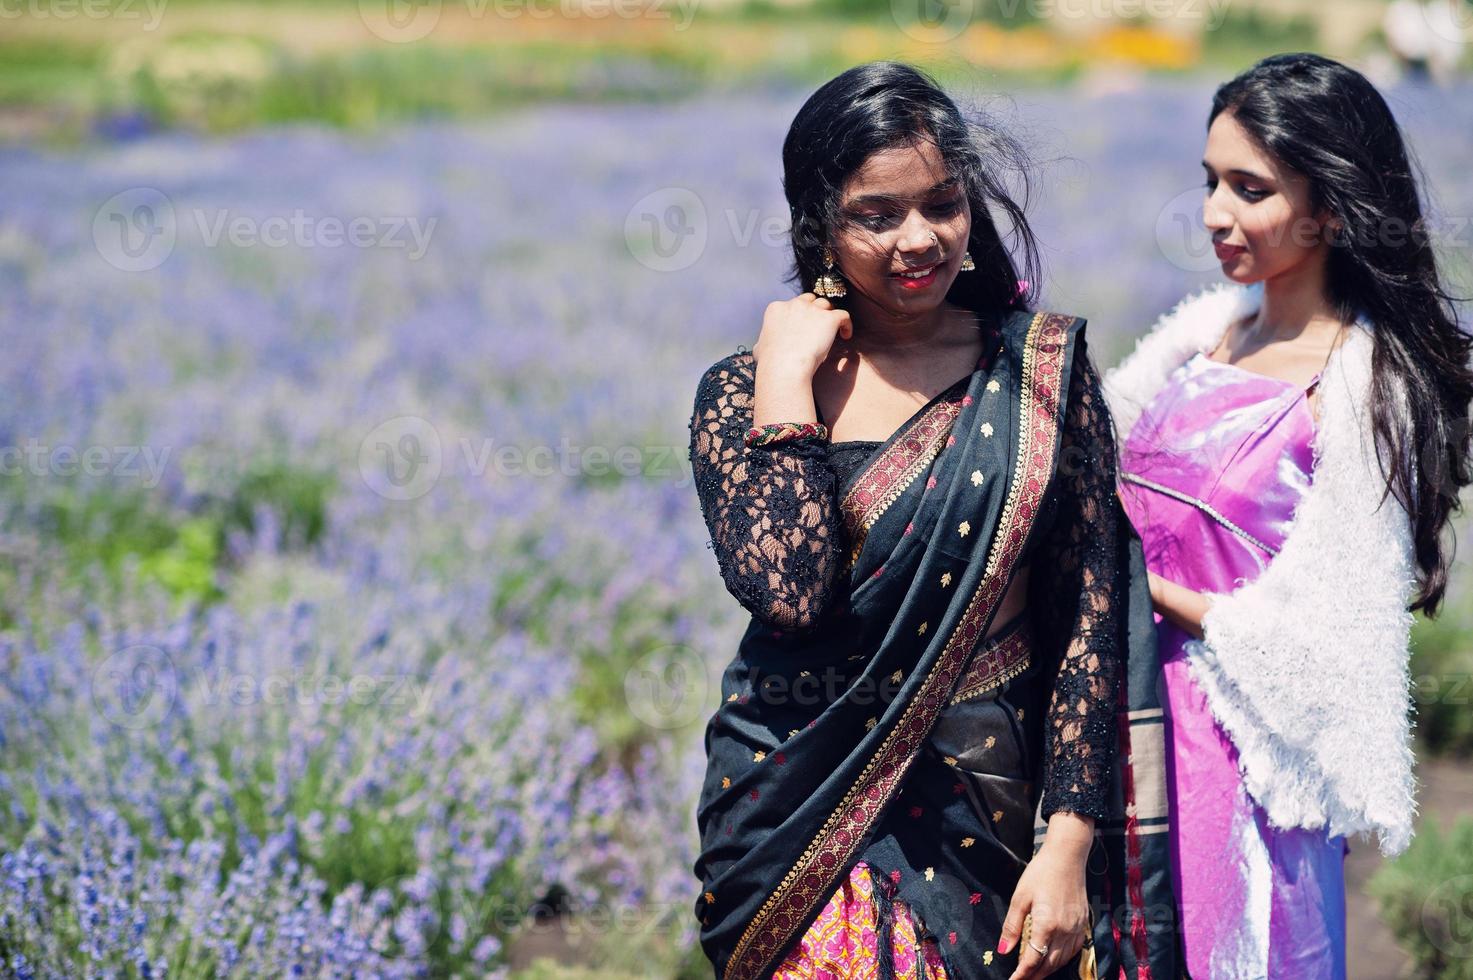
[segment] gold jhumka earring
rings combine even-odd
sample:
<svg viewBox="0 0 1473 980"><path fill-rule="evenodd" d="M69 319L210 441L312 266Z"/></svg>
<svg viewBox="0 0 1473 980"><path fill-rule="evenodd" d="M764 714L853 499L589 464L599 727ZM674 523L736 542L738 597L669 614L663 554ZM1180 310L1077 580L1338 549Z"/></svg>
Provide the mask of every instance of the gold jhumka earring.
<svg viewBox="0 0 1473 980"><path fill-rule="evenodd" d="M828 298L839 298L848 294L841 278L835 274L833 252L826 244L823 248L824 273L818 277L815 283L814 291L817 296Z"/></svg>

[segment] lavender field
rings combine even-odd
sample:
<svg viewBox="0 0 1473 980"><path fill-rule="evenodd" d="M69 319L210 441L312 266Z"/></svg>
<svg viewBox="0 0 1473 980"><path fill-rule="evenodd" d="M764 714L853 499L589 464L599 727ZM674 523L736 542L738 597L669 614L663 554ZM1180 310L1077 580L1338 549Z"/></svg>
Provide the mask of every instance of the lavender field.
<svg viewBox="0 0 1473 980"><path fill-rule="evenodd" d="M362 136L303 125L217 139L162 133L70 151L0 149L0 831L0 971L20 977L534 976L522 953L546 926L531 910L557 909L592 977L710 975L694 945L694 799L702 763L701 730L746 617L721 584L689 479L687 422L699 372L756 333L765 304L788 294L778 149L803 94L709 96L676 106L545 107L482 123L414 124ZM1040 164L1033 210L1047 253L1046 305L1087 316L1095 359L1107 365L1178 296L1215 276L1215 260L1189 235L1210 82L1173 79L1142 87L1023 90L986 105L1031 139ZM1437 226L1466 293L1473 247L1473 89L1391 91L1437 194ZM1473 623L1468 576L1455 574L1452 616Z"/></svg>

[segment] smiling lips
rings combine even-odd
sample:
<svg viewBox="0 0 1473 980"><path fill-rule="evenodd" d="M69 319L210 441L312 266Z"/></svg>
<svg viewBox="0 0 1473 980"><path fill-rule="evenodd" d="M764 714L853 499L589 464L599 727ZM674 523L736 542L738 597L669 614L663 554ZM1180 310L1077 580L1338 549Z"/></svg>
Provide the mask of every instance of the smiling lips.
<svg viewBox="0 0 1473 980"><path fill-rule="evenodd" d="M891 275L898 280L902 288L912 290L927 288L936 281L940 263L927 267L919 276L912 273L895 273Z"/></svg>
<svg viewBox="0 0 1473 980"><path fill-rule="evenodd" d="M1226 243L1214 243L1214 250L1219 261L1227 261L1238 256L1246 253L1247 249L1243 246L1224 244Z"/></svg>

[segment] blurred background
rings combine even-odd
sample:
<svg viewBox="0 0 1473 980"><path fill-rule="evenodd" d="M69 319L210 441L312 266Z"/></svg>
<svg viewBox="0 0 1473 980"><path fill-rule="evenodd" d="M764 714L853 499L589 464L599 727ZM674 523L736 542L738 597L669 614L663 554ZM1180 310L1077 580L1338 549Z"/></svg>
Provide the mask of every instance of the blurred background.
<svg viewBox="0 0 1473 980"><path fill-rule="evenodd" d="M1212 88L1265 54L1306 48L1350 61L1382 86L1426 174L1430 220L1454 291L1473 293L1473 86L1468 76L1473 5L1464 0L364 0L0 0L0 976L702 977L711 972L695 944L694 800L703 764L702 730L746 617L721 584L689 476L687 423L701 370L757 334L765 304L790 295L779 151L789 120L815 86L857 62L895 58L929 69L966 108L1025 138L1037 162L1030 211L1046 251L1044 306L1088 316L1092 356L1108 367L1179 297L1219 276L1200 218L1200 155ZM1413 848L1392 862L1357 837L1348 860L1352 978L1473 976L1473 583L1460 553L1445 614L1414 632L1420 822Z"/></svg>

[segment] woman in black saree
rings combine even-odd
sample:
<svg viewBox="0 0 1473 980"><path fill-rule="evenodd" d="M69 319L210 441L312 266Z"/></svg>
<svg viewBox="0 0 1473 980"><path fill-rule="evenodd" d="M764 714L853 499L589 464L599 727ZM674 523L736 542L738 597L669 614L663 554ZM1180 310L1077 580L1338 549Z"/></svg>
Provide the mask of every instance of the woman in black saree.
<svg viewBox="0 0 1473 980"><path fill-rule="evenodd" d="M1027 309L1037 264L1027 221L1002 182L1017 149L991 128L975 136L951 99L914 67L885 61L848 70L818 90L797 114L784 146L784 186L793 213L794 278L813 291L770 306L755 350L725 356L702 376L692 419L691 461L723 579L753 617L722 680L722 702L706 727L707 771L698 807L701 942L719 977L1023 977L1178 976L1169 874L1154 625L1140 542L1118 508L1113 433L1079 318ZM1030 273L1023 281L988 210L1006 212ZM890 432L886 439L829 440L840 432Z"/></svg>

